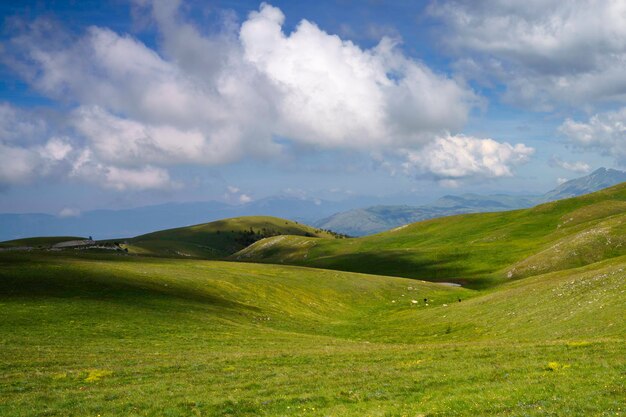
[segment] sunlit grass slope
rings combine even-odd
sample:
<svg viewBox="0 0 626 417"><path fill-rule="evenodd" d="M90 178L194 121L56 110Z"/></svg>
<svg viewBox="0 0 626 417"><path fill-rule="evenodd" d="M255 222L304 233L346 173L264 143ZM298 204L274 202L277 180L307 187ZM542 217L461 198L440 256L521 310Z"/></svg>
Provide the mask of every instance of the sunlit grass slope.
<svg viewBox="0 0 626 417"><path fill-rule="evenodd" d="M275 265L74 253L30 254L5 253L0 255L0 410L1 416L180 416L305 416L545 416L607 416L624 415L625 333L626 257L618 257L577 269L532 277L481 292L407 279Z"/></svg>
<svg viewBox="0 0 626 417"><path fill-rule="evenodd" d="M85 237L65 236L55 236L53 237L36 237L19 239L7 241L0 242L0 248L30 247L48 247L52 246L57 243L75 240L81 240L86 239Z"/></svg>
<svg viewBox="0 0 626 417"><path fill-rule="evenodd" d="M250 216L226 219L203 224L160 231L139 236L129 240L129 252L138 254L177 257L195 257L209 259L215 259L228 256L265 237L288 234L301 236L333 238L330 233L288 220L269 216Z"/></svg>
<svg viewBox="0 0 626 417"><path fill-rule="evenodd" d="M463 215L434 219L405 226L380 234L356 239L338 240L316 240L303 237L281 236L262 240L234 255L232 259L302 265L350 271L410 277L433 281L454 281L478 288L515 278L519 278L586 265L604 259L626 254L626 182L617 186L584 196L545 204L529 209L505 212Z"/></svg>

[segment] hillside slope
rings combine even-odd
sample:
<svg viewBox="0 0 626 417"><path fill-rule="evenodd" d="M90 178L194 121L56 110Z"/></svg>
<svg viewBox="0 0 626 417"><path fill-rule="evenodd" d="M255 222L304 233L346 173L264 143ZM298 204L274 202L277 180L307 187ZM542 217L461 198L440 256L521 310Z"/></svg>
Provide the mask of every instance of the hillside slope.
<svg viewBox="0 0 626 417"><path fill-rule="evenodd" d="M50 237L36 237L19 239L0 242L0 249L24 248L25 247L31 248L50 247L54 245L62 242L78 240L82 240L86 239L85 237L69 236L54 236Z"/></svg>
<svg viewBox="0 0 626 417"><path fill-rule="evenodd" d="M616 258L582 268L516 281L483 293L413 280L295 267L208 261L64 253L0 254L0 327L1 341L0 414L4 416L41 415L94 415L323 416L404 415L461 416L620 415L623 406L626 326L622 299L626 293L626 257Z"/></svg>
<svg viewBox="0 0 626 417"><path fill-rule="evenodd" d="M337 236L326 231L297 223L293 221L267 216L251 216L227 219L191 226L159 231L139 236L128 240L127 247L130 253L158 256L195 257L210 259L222 258L232 254L263 238L280 235L292 235L319 238L333 238Z"/></svg>
<svg viewBox="0 0 626 417"><path fill-rule="evenodd" d="M492 212L528 208L538 204L582 195L600 190L626 181L626 172L612 169L600 168L586 176L569 180L552 190L542 195L528 195L524 196L499 194L491 195L464 194L459 196L447 195L430 204L418 206L399 206L395 205L375 206L340 212L315 222L315 226L354 236L362 236L381 232L410 223L440 217L469 213Z"/></svg>
<svg viewBox="0 0 626 417"><path fill-rule="evenodd" d="M432 281L452 281L475 287L487 286L501 281L586 265L604 259L626 254L626 182L617 186L584 196L543 204L533 208L508 212L461 215L429 220L405 226L383 233L356 239L338 240L314 240L301 237L282 236L261 240L234 255L232 259L260 262L282 263L351 271L417 278Z"/></svg>
<svg viewBox="0 0 626 417"><path fill-rule="evenodd" d="M473 194L465 194L460 196L445 196L430 204L416 207L410 206L385 205L356 209L338 213L316 222L316 226L346 234L350 236L361 236L374 234L407 224L434 218L460 214L503 211L533 206L539 202L536 196L519 196L497 195L484 196Z"/></svg>

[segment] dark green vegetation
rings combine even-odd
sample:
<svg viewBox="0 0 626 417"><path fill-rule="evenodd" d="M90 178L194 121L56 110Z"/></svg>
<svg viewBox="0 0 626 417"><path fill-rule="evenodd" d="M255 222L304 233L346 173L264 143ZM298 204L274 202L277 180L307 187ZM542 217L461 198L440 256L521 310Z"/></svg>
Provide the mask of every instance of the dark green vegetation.
<svg viewBox="0 0 626 417"><path fill-rule="evenodd" d="M333 238L342 236L321 229L317 229L288 220L266 216L250 216L221 220L209 223L160 231L139 236L129 240L127 247L130 253L158 256L177 257L189 257L209 259L216 259L223 258L240 250L261 239L273 236L286 235Z"/></svg>
<svg viewBox="0 0 626 417"><path fill-rule="evenodd" d="M283 236L262 240L234 255L233 259L302 265L350 271L409 277L433 281L452 281L462 283L473 288L482 288L511 279L582 266L601 260L626 254L626 183L584 196L544 204L533 208L508 212L461 215L430 220L405 226L380 234L356 239L338 240L310 239L303 237Z"/></svg>
<svg viewBox="0 0 626 417"><path fill-rule="evenodd" d="M379 272L375 275L305 267L163 257L173 252L200 248L193 256L218 256L198 245L216 248L228 255L236 241L251 228L251 218L227 220L228 228L205 225L162 232L131 242L156 256L78 251L0 252L0 416L8 416L490 416L624 416L626 408L626 267L625 236L626 188L625 184L590 195L513 212L458 216L424 222L363 239L310 238L317 231L274 218L275 226L294 227L300 236L274 236L257 242L237 255L259 260ZM381 274L468 283L471 289Z"/></svg>

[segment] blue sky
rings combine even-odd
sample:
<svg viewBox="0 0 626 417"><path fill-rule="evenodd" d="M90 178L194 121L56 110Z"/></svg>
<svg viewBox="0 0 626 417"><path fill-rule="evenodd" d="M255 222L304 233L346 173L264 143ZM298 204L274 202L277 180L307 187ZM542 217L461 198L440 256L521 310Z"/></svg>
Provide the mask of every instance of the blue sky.
<svg viewBox="0 0 626 417"><path fill-rule="evenodd" d="M0 40L0 212L60 212L129 207L175 201L221 200L237 204L274 195L337 200L371 196L387 203L419 204L448 193L535 193L547 191L565 179L577 177L603 166L621 168L626 162L626 9L622 1L493 1L337 1L295 2L122 0L100 1L36 1L6 2L0 5L3 28Z"/></svg>

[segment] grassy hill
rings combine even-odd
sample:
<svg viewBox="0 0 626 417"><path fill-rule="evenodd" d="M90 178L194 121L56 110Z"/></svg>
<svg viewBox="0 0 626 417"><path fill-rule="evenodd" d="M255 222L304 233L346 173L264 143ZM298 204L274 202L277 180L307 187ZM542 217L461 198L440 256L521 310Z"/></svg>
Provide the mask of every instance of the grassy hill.
<svg viewBox="0 0 626 417"><path fill-rule="evenodd" d="M534 208L507 212L461 215L435 219L412 224L379 234L356 239L338 240L318 240L294 236L280 236L261 240L234 255L232 259L260 262L281 263L416 278L432 281L452 281L479 288L508 280L586 265L601 260L626 254L626 182L592 194L540 205Z"/></svg>
<svg viewBox="0 0 626 417"><path fill-rule="evenodd" d="M85 237L65 236L54 236L52 237L36 237L19 239L0 242L0 248L6 248L29 247L37 248L40 247L50 247L58 243L69 241L78 240L82 240L86 239Z"/></svg>
<svg viewBox="0 0 626 417"><path fill-rule="evenodd" d="M331 234L277 218L249 217L163 231L131 239L130 253L0 251L0 416L128 415L133 416L489 416L623 416L625 411L626 337L626 183L594 194L511 212L456 216L422 222L361 239L331 239ZM258 238L231 258L309 265L328 269L258 263L189 259L195 257L227 256ZM463 288L425 280L462 282ZM341 271L377 271L380 275ZM133 257L132 252L159 255Z"/></svg>
<svg viewBox="0 0 626 417"><path fill-rule="evenodd" d="M333 238L338 236L330 232L297 223L293 221L267 216L249 216L222 220L191 226L165 230L138 236L129 240L126 246L130 253L159 256L182 257L192 257L208 259L216 259L225 257L234 253L263 238L280 235L293 235L317 238Z"/></svg>
<svg viewBox="0 0 626 417"><path fill-rule="evenodd" d="M414 416L623 415L626 327L623 304L626 287L626 256L618 257L581 268L513 281L494 290L476 291L413 280L298 267L196 260L70 253L2 253L0 257L0 407L0 416L42 415L297 416Z"/></svg>
<svg viewBox="0 0 626 417"><path fill-rule="evenodd" d="M471 194L453 195L447 195L429 204L418 206L401 206L397 205L375 206L356 209L335 213L329 217L316 221L313 225L354 236L364 236L389 230L407 224L429 219L460 214L479 213L511 210L532 207L538 204L582 195L594 192L626 181L626 172L612 169L600 168L588 175L567 181L554 189L542 195L508 195L504 194L486 195Z"/></svg>

